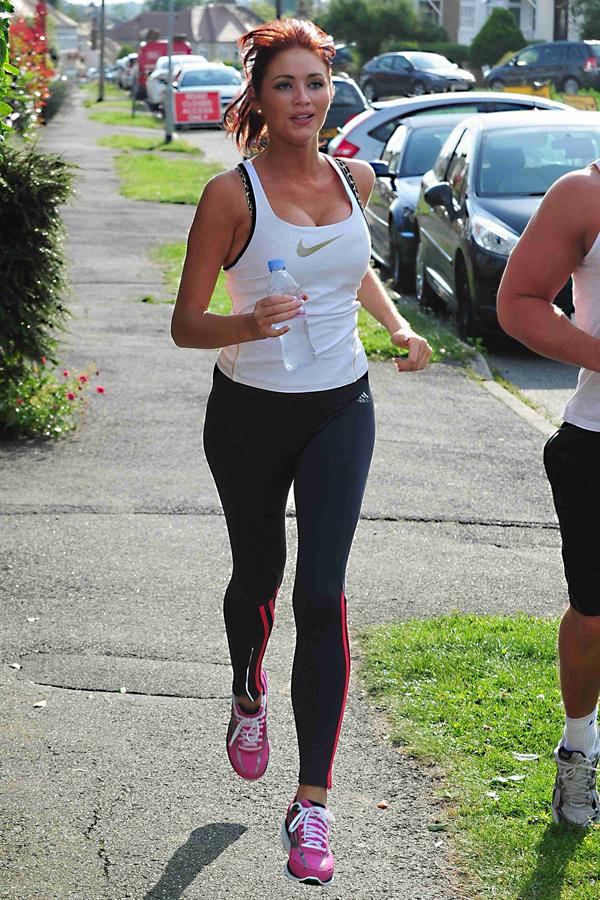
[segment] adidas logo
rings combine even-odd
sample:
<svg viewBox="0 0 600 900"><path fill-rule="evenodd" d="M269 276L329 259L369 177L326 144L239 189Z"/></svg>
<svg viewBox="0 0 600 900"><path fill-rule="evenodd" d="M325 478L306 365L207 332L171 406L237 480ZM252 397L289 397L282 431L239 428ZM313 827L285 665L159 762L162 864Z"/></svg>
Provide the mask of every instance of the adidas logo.
<svg viewBox="0 0 600 900"><path fill-rule="evenodd" d="M357 398L357 402L362 403L368 403L370 402L370 398L368 394L367 393L363 391L359 397Z"/></svg>

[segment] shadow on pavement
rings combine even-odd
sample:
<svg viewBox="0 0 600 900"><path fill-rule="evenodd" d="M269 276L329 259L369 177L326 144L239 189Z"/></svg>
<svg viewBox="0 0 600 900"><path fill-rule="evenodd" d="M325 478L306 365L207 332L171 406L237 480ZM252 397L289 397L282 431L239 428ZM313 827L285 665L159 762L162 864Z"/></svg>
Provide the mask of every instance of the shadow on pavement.
<svg viewBox="0 0 600 900"><path fill-rule="evenodd" d="M217 823L203 826L193 831L187 841L174 853L158 883L145 894L144 900L178 900L186 889L204 868L214 862L227 847L242 836L248 830L244 825L225 823Z"/></svg>
<svg viewBox="0 0 600 900"><path fill-rule="evenodd" d="M550 824L543 833L537 848L537 862L535 870L524 880L518 891L519 900L538 900L542 897L546 900L560 900L568 867L568 863L587 834L585 829L572 828Z"/></svg>

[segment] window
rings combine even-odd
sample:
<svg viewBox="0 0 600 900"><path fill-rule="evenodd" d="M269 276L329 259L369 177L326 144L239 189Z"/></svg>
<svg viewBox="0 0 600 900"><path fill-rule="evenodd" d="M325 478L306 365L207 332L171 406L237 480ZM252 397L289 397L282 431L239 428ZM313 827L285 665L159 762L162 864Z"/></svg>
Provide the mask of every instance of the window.
<svg viewBox="0 0 600 900"><path fill-rule="evenodd" d="M369 136L384 143L386 143L389 139L398 125L399 119L395 118L379 125L375 128L368 132Z"/></svg>
<svg viewBox="0 0 600 900"><path fill-rule="evenodd" d="M399 70L403 71L410 70L411 66L409 62L405 57L401 56L397 56L392 58L392 66L394 70Z"/></svg>
<svg viewBox="0 0 600 900"><path fill-rule="evenodd" d="M437 159L433 170L439 182L444 181L448 167L448 163L459 141L466 132L457 128L448 138L443 147Z"/></svg>
<svg viewBox="0 0 600 900"><path fill-rule="evenodd" d="M475 4L469 3L460 3L460 26L466 28L475 28L476 24L476 9Z"/></svg>
<svg viewBox="0 0 600 900"><path fill-rule="evenodd" d="M518 27L522 26L521 25L521 4L520 0L510 0L509 5L509 9L513 16Z"/></svg>
<svg viewBox="0 0 600 900"><path fill-rule="evenodd" d="M549 44L547 45L542 45L540 49L540 62L543 64L555 64L562 61L564 48L563 45Z"/></svg>
<svg viewBox="0 0 600 900"><path fill-rule="evenodd" d="M450 185L454 196L458 204L462 204L466 189L466 181L472 150L472 135L470 131L465 131L457 146L449 165L446 179Z"/></svg>
<svg viewBox="0 0 600 900"><path fill-rule="evenodd" d="M434 126L421 128L416 128L411 130L403 155L401 169L399 174L404 177L423 175L427 171L433 166L443 146L453 127L448 125L440 128Z"/></svg>
<svg viewBox="0 0 600 900"><path fill-rule="evenodd" d="M577 45L569 45L567 48L567 61L579 61L585 56L584 47ZM591 46L590 49L594 49Z"/></svg>
<svg viewBox="0 0 600 900"><path fill-rule="evenodd" d="M338 82L336 81L334 85L335 91L332 105L336 107L355 107L361 105L361 100L356 90L352 85L342 81Z"/></svg>
<svg viewBox="0 0 600 900"><path fill-rule="evenodd" d="M530 47L525 50L516 57L516 65L520 66L533 65L539 63L540 57L540 50L536 47Z"/></svg>
<svg viewBox="0 0 600 900"><path fill-rule="evenodd" d="M223 85L236 85L241 83L241 78L235 70L229 71L224 68L215 69L207 67L202 69L188 71L183 73L180 83L180 87Z"/></svg>
<svg viewBox="0 0 600 900"><path fill-rule="evenodd" d="M457 102L441 105L438 107L425 107L419 110L412 110L409 116L414 117L420 115L427 115L464 113L465 116L479 112L479 106L476 102L464 103Z"/></svg>
<svg viewBox="0 0 600 900"><path fill-rule="evenodd" d="M388 142L382 155L382 160L388 163L389 170L396 172L398 157L405 141L407 129L405 125L399 125Z"/></svg>
<svg viewBox="0 0 600 900"><path fill-rule="evenodd" d="M377 69L388 71L392 69L393 65L393 57L388 55L386 56L382 56L379 60L377 64Z"/></svg>

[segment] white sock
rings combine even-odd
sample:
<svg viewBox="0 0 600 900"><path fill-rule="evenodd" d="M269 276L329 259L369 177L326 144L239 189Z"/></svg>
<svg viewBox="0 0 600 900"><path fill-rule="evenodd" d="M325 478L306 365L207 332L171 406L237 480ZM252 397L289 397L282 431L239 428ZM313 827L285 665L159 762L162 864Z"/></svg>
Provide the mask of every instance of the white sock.
<svg viewBox="0 0 600 900"><path fill-rule="evenodd" d="M576 718L566 717L566 723L563 736L563 742L564 746L568 751L577 750L583 753L586 757L591 758L598 743L598 729L597 720L598 706L589 714L580 718Z"/></svg>

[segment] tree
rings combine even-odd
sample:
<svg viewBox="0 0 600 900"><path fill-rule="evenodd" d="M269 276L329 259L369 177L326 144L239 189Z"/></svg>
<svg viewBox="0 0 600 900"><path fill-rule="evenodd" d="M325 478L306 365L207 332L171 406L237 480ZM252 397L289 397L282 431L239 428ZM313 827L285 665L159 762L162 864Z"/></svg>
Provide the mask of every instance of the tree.
<svg viewBox="0 0 600 900"><path fill-rule="evenodd" d="M351 0L332 0L328 10L317 19L319 25L334 36L335 40L356 41L362 57L365 61L378 53L383 42L390 39L414 39L419 29L419 22L412 3L408 0Z"/></svg>
<svg viewBox="0 0 600 900"><path fill-rule="evenodd" d="M147 0L144 6L144 11L156 11L167 12L169 9L169 0ZM174 10L179 10L198 5L197 0L174 0Z"/></svg>
<svg viewBox="0 0 600 900"><path fill-rule="evenodd" d="M595 39L600 33L600 0L571 0L570 9L574 16L579 17L579 36L582 38Z"/></svg>
<svg viewBox="0 0 600 900"><path fill-rule="evenodd" d="M505 8L495 7L483 26L475 37L471 45L470 63L475 66L493 65L505 54L509 51L516 51L525 46L526 41L511 12Z"/></svg>

